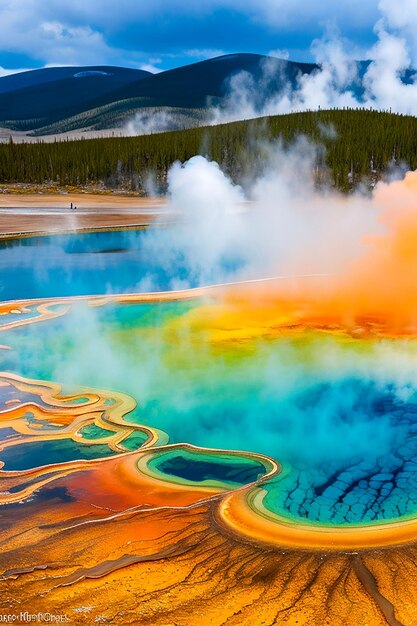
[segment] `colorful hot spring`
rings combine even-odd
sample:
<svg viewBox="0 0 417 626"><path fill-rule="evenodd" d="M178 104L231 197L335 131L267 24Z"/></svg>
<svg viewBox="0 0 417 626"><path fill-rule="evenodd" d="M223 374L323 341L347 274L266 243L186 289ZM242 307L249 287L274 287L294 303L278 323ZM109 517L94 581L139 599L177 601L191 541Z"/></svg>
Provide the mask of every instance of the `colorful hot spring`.
<svg viewBox="0 0 417 626"><path fill-rule="evenodd" d="M26 425L21 434L30 439L13 446L13 420L6 421L2 439L9 443L0 454L5 470L25 470L39 465L110 456L146 445L191 444L192 454L168 451L147 464L147 471L168 481L190 485L222 485L225 490L263 480L257 503L271 520L285 518L297 523L330 526L374 525L417 516L417 343L414 339L375 336L369 333L357 336L338 330L287 324L279 310L263 317L228 304L214 293L158 302L99 300L27 304L24 311L2 315L2 343L8 349L1 350L2 370L30 381L64 382L64 389L80 396L70 402L78 427L50 423L48 417L36 415L27 402L40 403L33 394L20 400L14 394L3 400L4 418L19 401L28 408L18 416ZM95 419L83 388L105 390L104 419L98 407L99 420ZM113 405L117 394L136 400L118 414ZM66 434L54 439L60 427ZM87 411L86 425L79 417Z"/></svg>
<svg viewBox="0 0 417 626"><path fill-rule="evenodd" d="M123 234L78 241L69 238L27 242L1 249L0 256L24 265L19 283L9 273L0 275L4 297L0 307L0 539L5 547L0 553L0 593L9 610L69 615L75 623L138 624L153 626L200 624L239 626L248 624L410 626L417 623L417 434L417 336L408 288L393 300L361 283L364 269L343 284L319 276L290 280L264 280L169 291L175 284L156 262L150 282L145 277L151 263L139 244L142 234ZM65 262L57 274L40 271L49 254ZM130 271L132 260L144 271L136 284Z"/></svg>

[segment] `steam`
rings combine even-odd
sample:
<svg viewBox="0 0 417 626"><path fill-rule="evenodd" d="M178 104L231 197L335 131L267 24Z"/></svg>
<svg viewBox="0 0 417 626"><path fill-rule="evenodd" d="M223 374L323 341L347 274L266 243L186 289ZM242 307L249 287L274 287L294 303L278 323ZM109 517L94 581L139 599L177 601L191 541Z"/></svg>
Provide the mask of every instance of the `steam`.
<svg viewBox="0 0 417 626"><path fill-rule="evenodd" d="M81 385L125 392L136 398L139 406L133 420L159 428L168 433L172 442L188 442L196 445L261 452L299 467L320 468L324 475L355 460L365 459L371 464L380 458L393 453L407 441L406 427L398 427L388 414L376 416L372 413L373 404L386 397L394 397L398 404L409 401L417 389L415 345L403 340L384 340L368 344L365 350L361 342L339 343L335 337L290 339L249 344L251 350L245 350L245 343L210 344L210 331L220 325L215 317L208 326L201 324L199 307L187 315L188 306L175 304L155 305L151 311L146 307L123 307L92 310L84 304L75 305L70 314L57 320L50 328L46 325L24 327L13 337L14 350L2 358L8 359L7 368L29 377L64 381L68 390Z"/></svg>
<svg viewBox="0 0 417 626"><path fill-rule="evenodd" d="M245 189L235 184L223 173L218 164L200 156L194 157L184 164L175 163L169 173L169 209L181 216L181 221L170 228L149 230L144 237L143 253L148 258L158 259L158 264L166 275L171 276L170 287L175 289L283 275L288 276L337 272L350 260L356 257L363 245L362 239L366 233L377 233L380 229L377 223L377 213L370 199L359 195L346 198L336 192L316 190L313 179L314 164L317 158L317 148L304 139L300 139L286 151L280 144L264 146L264 164L261 175L245 185ZM145 277L148 287L152 282L152 274Z"/></svg>
<svg viewBox="0 0 417 626"><path fill-rule="evenodd" d="M136 112L134 117L128 122L125 128L125 133L129 136L144 135L151 134L163 131L178 130L184 127L183 121L179 116L167 109L144 109L146 110Z"/></svg>
<svg viewBox="0 0 417 626"><path fill-rule="evenodd" d="M412 1L394 2L390 0L382 0L379 4L381 16L374 28L377 40L364 57L370 61L361 65L356 60L358 55L349 41L341 37L335 29L330 29L321 40L313 41L312 52L319 69L308 75L300 75L294 86L287 80L282 80L282 91L269 96L271 76L279 74L279 61L270 58L265 62L260 80L256 81L244 73L234 76L230 84L231 88L225 104L213 113L215 123L297 111L348 107L355 108L362 107L413 115L417 114L417 76L414 69L417 61L416 33L409 18L410 12L415 11ZM259 94L266 94L262 99Z"/></svg>
<svg viewBox="0 0 417 626"><path fill-rule="evenodd" d="M212 112L212 123L219 123L265 116L289 113L296 111L338 108L369 108L413 115L417 114L417 76L413 69L414 59L411 46L401 29L392 30L389 19L385 16L380 19L375 26L377 41L366 54L367 62L358 63L352 55L350 43L333 30L312 44L312 53L319 68L310 74L300 74L293 85L282 73L282 66L277 59L267 59L263 64L261 78L256 80L244 71L230 79L230 90L224 103ZM281 76L282 89L274 93L272 79Z"/></svg>
<svg viewBox="0 0 417 626"><path fill-rule="evenodd" d="M279 275L292 279L255 284L239 298L228 298L236 287L228 287L216 301L185 302L91 309L84 304L74 306L70 314L49 323L25 326L2 340L16 348L3 356L5 368L27 376L124 391L138 399L139 407L135 420L165 430L173 441L186 441L200 445L263 452L301 467L320 469L322 476L357 460L374 461L407 445L407 425L397 426L388 413L378 417L371 412L381 399L394 397L396 404L412 400L417 388L415 342L399 339L370 339L364 342L338 336L302 333L265 340L270 330L279 327L281 319L297 327L338 324L355 330L369 313L389 320L396 335L417 330L417 249L417 172L407 174L404 180L378 184L371 197L359 194L343 197L335 192L316 189L311 174L317 149L302 139L288 151L279 146L265 146L265 162L262 174L242 188L232 183L217 164L200 157L173 166L169 174L170 208L182 214L176 227L149 229L142 253L157 264L157 271L144 276L143 290L157 285L160 273L173 288ZM298 281L297 276L324 274L318 282Z"/></svg>
<svg viewBox="0 0 417 626"><path fill-rule="evenodd" d="M264 161L261 174L254 180L249 180L241 187L233 183L216 163L197 155L184 164L174 164L169 173L169 209L181 218L172 227L151 229L144 236L142 252L144 257L158 261L136 286L136 290L159 290L161 274L165 277L165 288L176 289L268 278L286 279L273 288L267 286L262 293L262 298L279 299L296 300L304 303L303 321L322 318L349 328L362 325L360 320L374 318L395 333L412 332L417 328L417 297L415 289L417 282L417 255L414 242L417 236L417 172L408 172L403 179L378 183L371 195L358 192L349 196L315 185L313 178L314 166L320 156L317 148L301 137L293 146L284 150L280 143L264 145ZM323 281L307 286L300 278L321 276ZM252 300L257 300L260 290L248 294L248 310L253 312Z"/></svg>
<svg viewBox="0 0 417 626"><path fill-rule="evenodd" d="M373 27L378 41L368 50L360 52L334 28L329 28L321 39L313 41L311 51L318 68L309 74L300 74L294 78L288 77L285 62L287 55L284 51L279 59L280 51L272 51L270 56L261 64L260 76L256 77L245 71L230 76L226 83L226 95L221 104L209 108L204 116L184 115L172 109L138 112L127 128L127 133L133 135L160 132L198 125L213 125L245 119L289 113L299 111L338 108L366 108L412 115L417 115L417 67L416 29L410 16L415 10L413 0L404 0L397 2L390 0L381 0L379 7L381 17ZM359 63L358 58L366 59Z"/></svg>
<svg viewBox="0 0 417 626"><path fill-rule="evenodd" d="M203 110L185 109L174 107L157 107L147 107L136 112L133 118L132 117L122 129L122 134L128 136L147 135L161 132L181 130L210 122L210 115Z"/></svg>

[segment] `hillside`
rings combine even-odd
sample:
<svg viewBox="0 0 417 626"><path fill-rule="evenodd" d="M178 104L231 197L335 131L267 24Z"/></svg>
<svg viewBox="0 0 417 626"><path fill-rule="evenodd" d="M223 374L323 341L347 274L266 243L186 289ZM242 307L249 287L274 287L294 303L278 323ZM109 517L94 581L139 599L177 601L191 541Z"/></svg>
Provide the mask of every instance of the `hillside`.
<svg viewBox="0 0 417 626"><path fill-rule="evenodd" d="M80 78L92 75L97 75L106 76L111 89L116 89L120 80L122 85L125 82L136 81L151 75L151 73L146 71L129 68L110 66L64 66L62 67L51 67L26 71L0 77L0 94L57 81L67 78ZM111 80L115 81L112 86Z"/></svg>
<svg viewBox="0 0 417 626"><path fill-rule="evenodd" d="M340 190L348 191L362 182L372 186L393 163L404 164L413 169L417 168L417 118L366 110L333 110L284 115L216 126L136 137L84 140L67 142L24 144L0 144L0 180L4 183L42 183L52 181L62 186L98 185L102 187L134 190L144 193L147 181L151 175L161 191L165 191L167 171L175 160L185 161L195 154L202 154L217 161L235 181L242 182L250 175L254 176L263 165L265 141L275 142L280 139L285 147L301 134L326 148L319 151L315 168L318 182L325 180ZM330 128L332 132L322 132Z"/></svg>
<svg viewBox="0 0 417 626"><path fill-rule="evenodd" d="M102 98L118 89L125 88L131 83L135 84L152 75L148 72L140 70L107 66L88 66L80 67L46 68L0 78L0 125L13 129L31 129L38 128L57 120L63 119L77 112L92 108L90 102Z"/></svg>
<svg viewBox="0 0 417 626"><path fill-rule="evenodd" d="M206 107L209 99L210 103L217 103L227 92L229 79L243 70L251 75L255 80L259 80L264 72L265 63L270 64L269 72L272 76L266 88L272 93L280 90L288 80L293 84L298 74L309 74L318 67L312 64L298 63L255 54L235 54L215 58L160 73L147 78L143 81L138 81L110 94L114 102L134 97L148 98L148 106L168 106L198 108Z"/></svg>
<svg viewBox="0 0 417 626"><path fill-rule="evenodd" d="M35 130L37 134L58 133L84 127L109 128L123 124L139 110L167 107L171 110L201 111L211 105L219 103L229 90L231 77L241 72L246 72L256 81L262 80L267 67L268 80L262 82L263 96L267 97L279 91L288 83L294 84L298 75L311 73L317 66L310 64L297 63L254 54L236 54L223 56L156 74L120 68L74 68L77 72L67 71L72 68L54 68L43 70L38 70L0 79L0 126L16 130ZM191 113L189 117L200 118L202 113Z"/></svg>

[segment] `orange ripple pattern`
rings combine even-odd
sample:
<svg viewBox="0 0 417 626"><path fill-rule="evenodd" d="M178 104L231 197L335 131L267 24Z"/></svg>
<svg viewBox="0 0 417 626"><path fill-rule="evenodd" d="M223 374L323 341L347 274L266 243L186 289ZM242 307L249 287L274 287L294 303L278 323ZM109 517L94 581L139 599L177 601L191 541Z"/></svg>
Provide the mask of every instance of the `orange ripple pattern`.
<svg viewBox="0 0 417 626"><path fill-rule="evenodd" d="M158 448L146 448L133 452L121 451L117 456L90 461L76 461L17 472L0 471L1 493L0 539L2 546L0 557L2 612L7 614L47 612L67 615L74 624L104 623L158 625L212 624L234 626L250 624L408 625L417 624L417 548L412 532L405 542L382 541L371 548L366 541L349 546L341 544L312 545L294 525L295 541L288 540L287 527L264 519L250 502L261 490L261 482L228 492L219 487L182 485L139 470ZM104 392L83 390L84 403L76 403L77 396L64 396L57 385L2 375L1 386L14 388L17 397L4 406L0 414L3 423L16 429L16 446L22 437L51 437L49 432L32 434L24 420L26 409L25 394L38 394L39 402L31 404L31 411L66 431L66 436L74 436L81 423L108 414L105 423L120 427L111 444L122 445L123 416L132 406L124 395L111 405L104 403L110 397ZM270 466L270 473L281 471L278 465Z"/></svg>
<svg viewBox="0 0 417 626"><path fill-rule="evenodd" d="M58 386L1 374L0 393L13 386L15 394L0 406L0 426L14 431L2 441L3 450L30 441L66 438L82 444L81 427L92 424L110 432L106 442L117 456L86 461L74 461L19 471L0 471L0 577L1 615L44 612L67 615L71 623L164 626L201 625L224 626L417 626L417 521L348 529L308 528L287 520L273 518L262 507L262 481L233 490L213 485L182 485L141 470L157 449L151 446L166 444L163 433L141 427L146 437L143 449L129 453L122 443L135 427L123 418L133 407L130 397L83 389L81 398L65 396ZM338 276L284 279L172 293L85 298L89 306L102 306L110 302L162 301L209 295L210 305L187 313L187 327L208 330L213 344L297 332L306 328L355 336L417 336L417 173L413 172L401 182L378 186L374 195L384 232L368 240L365 252ZM58 300L0 304L0 332L66 314L73 300L65 298ZM25 417L28 410L37 418L30 425ZM269 473L280 472L279 466L271 461ZM51 428L43 430L40 423L47 422Z"/></svg>

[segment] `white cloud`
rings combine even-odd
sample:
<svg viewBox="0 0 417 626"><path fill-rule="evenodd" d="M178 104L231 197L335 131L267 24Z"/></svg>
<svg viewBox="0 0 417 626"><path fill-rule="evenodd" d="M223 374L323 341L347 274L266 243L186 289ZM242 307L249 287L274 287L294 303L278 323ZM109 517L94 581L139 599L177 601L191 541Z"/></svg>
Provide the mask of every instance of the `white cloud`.
<svg viewBox="0 0 417 626"><path fill-rule="evenodd" d="M380 11L385 15L387 20L391 27L400 29L409 28L417 31L417 3L413 0L380 0L379 5Z"/></svg>
<svg viewBox="0 0 417 626"><path fill-rule="evenodd" d="M278 94L270 91L271 80L277 77L280 70L279 62L271 59L264 64L261 79L256 79L246 72L242 72L234 76L230 82L230 92L225 103L213 110L211 120L213 124L243 119L288 113L294 111L350 107L348 108L366 107L406 114L417 115L417 79L406 84L402 80L405 70L410 68L412 60L408 39L400 29L395 32L389 30L385 19L380 19L375 26L377 41L369 51L367 58L372 61L364 73L361 93L358 66L353 57L353 50L349 41L342 38L334 29L321 39L313 42L312 49L316 62L321 69L308 75L301 75L295 86L291 86L284 76L282 90Z"/></svg>
<svg viewBox="0 0 417 626"><path fill-rule="evenodd" d="M77 64L97 64L120 59L120 63L124 63L125 53L108 43L125 28L138 24L138 42L140 42L140 22L153 17L156 29L160 19L167 18L173 22L178 21L184 16L194 16L201 19L218 9L231 9L246 16L249 21L265 24L270 32L314 30L317 24L324 26L328 21L336 21L342 28L370 30L380 11L385 19L385 27L401 33L401 37L406 39L412 60L417 62L417 0L322 0L315 2L300 0L204 0L192 3L187 0L154 0L150 2L131 0L75 0L67 2L60 0L0 0L1 50L28 55L48 65ZM215 48L191 49L183 51L180 56L201 59L222 55L225 51ZM153 72L158 71L158 64L137 51L136 56L137 64ZM283 56L280 51L274 51L274 56ZM184 49L188 45L184 37Z"/></svg>
<svg viewBox="0 0 417 626"><path fill-rule="evenodd" d="M41 61L43 65L101 64L118 58L123 65L126 53L119 49L108 44L106 39L114 32L141 20L154 16L165 11L167 15L200 14L210 10L210 3L202 3L199 8L188 4L183 0L157 0L147 3L130 0L120 0L116 3L112 0L73 0L69 3L57 0L0 0L0 17L1 31L0 50L27 55ZM221 49L191 49L183 53L192 58L206 58L223 54ZM135 50L136 55L143 58L142 68L154 72L163 71L157 67L163 59L147 59L145 54ZM175 58L179 54L163 54L164 58Z"/></svg>
<svg viewBox="0 0 417 626"><path fill-rule="evenodd" d="M217 4L225 4L249 14L253 19L266 23L270 26L280 27L291 26L299 27L310 22L324 24L332 20L338 20L342 26L346 21L354 28L373 25L377 11L377 0L337 0L321 0L317 2L306 2L306 0L261 0L227 0L226 4L221 1Z"/></svg>
<svg viewBox="0 0 417 626"><path fill-rule="evenodd" d="M273 49L268 52L267 55L271 57L277 58L279 59L288 60L290 56L289 51L284 49Z"/></svg>
<svg viewBox="0 0 417 626"><path fill-rule="evenodd" d="M399 32L406 38L409 49L412 55L413 62L417 63L417 4L416 0L380 0L379 4L379 8L385 18L387 26Z"/></svg>
<svg viewBox="0 0 417 626"><path fill-rule="evenodd" d="M101 62L111 51L102 34L83 24L75 25L55 19L52 9L53 2L36 2L36 0L11 0L5 4L0 2L0 20L2 31L1 48L10 52L24 53L48 64L92 64Z"/></svg>
<svg viewBox="0 0 417 626"><path fill-rule="evenodd" d="M150 63L146 63L139 66L139 69L149 72L153 74L159 73L163 70L162 69L157 67L157 66Z"/></svg>
<svg viewBox="0 0 417 626"><path fill-rule="evenodd" d="M210 48L204 49L190 49L185 52L186 56L194 58L203 59L209 59L221 56L226 54L225 50L220 49Z"/></svg>
<svg viewBox="0 0 417 626"><path fill-rule="evenodd" d="M376 12L378 0L340 0L336 3L332 0L321 0L317 2L307 2L303 0L241 0L200 0L194 3L187 0L155 0L148 2L133 0L120 0L116 3L112 0L73 0L69 3L65 3L60 0L9 0L6 4L16 11L30 12L34 15L37 13L52 19L54 15L60 22L67 18L71 23L84 22L93 22L100 25L127 23L137 19L143 19L157 15L206 15L215 10L229 8L257 19L280 25L288 22L295 23L315 18L326 21L334 17L349 18L353 25L368 24ZM408 0L410 4L414 1Z"/></svg>
<svg viewBox="0 0 417 626"><path fill-rule="evenodd" d="M14 74L24 72L29 70L26 69L7 69L1 66L0 67L0 78Z"/></svg>
<svg viewBox="0 0 417 626"><path fill-rule="evenodd" d="M140 27L140 21L155 17L155 26L165 17L174 23L184 16L193 16L201 19L218 9L231 9L246 16L250 20L263 23L279 32L289 25L294 31L307 25L324 23L330 19L336 19L343 22L347 21L353 28L366 26L370 27L375 20L377 0L340 0L336 3L332 0L322 0L318 2L306 2L302 0L204 0L192 3L187 0L155 0L148 2L133 0L74 0L67 2L58 0L0 0L0 21L2 33L0 47L4 50L28 54L47 63L52 63L65 61L69 63L96 63L106 55L118 53L107 42L108 37L135 23ZM204 58L222 53L221 50L191 50L188 54ZM407 0L411 4L415 0Z"/></svg>

